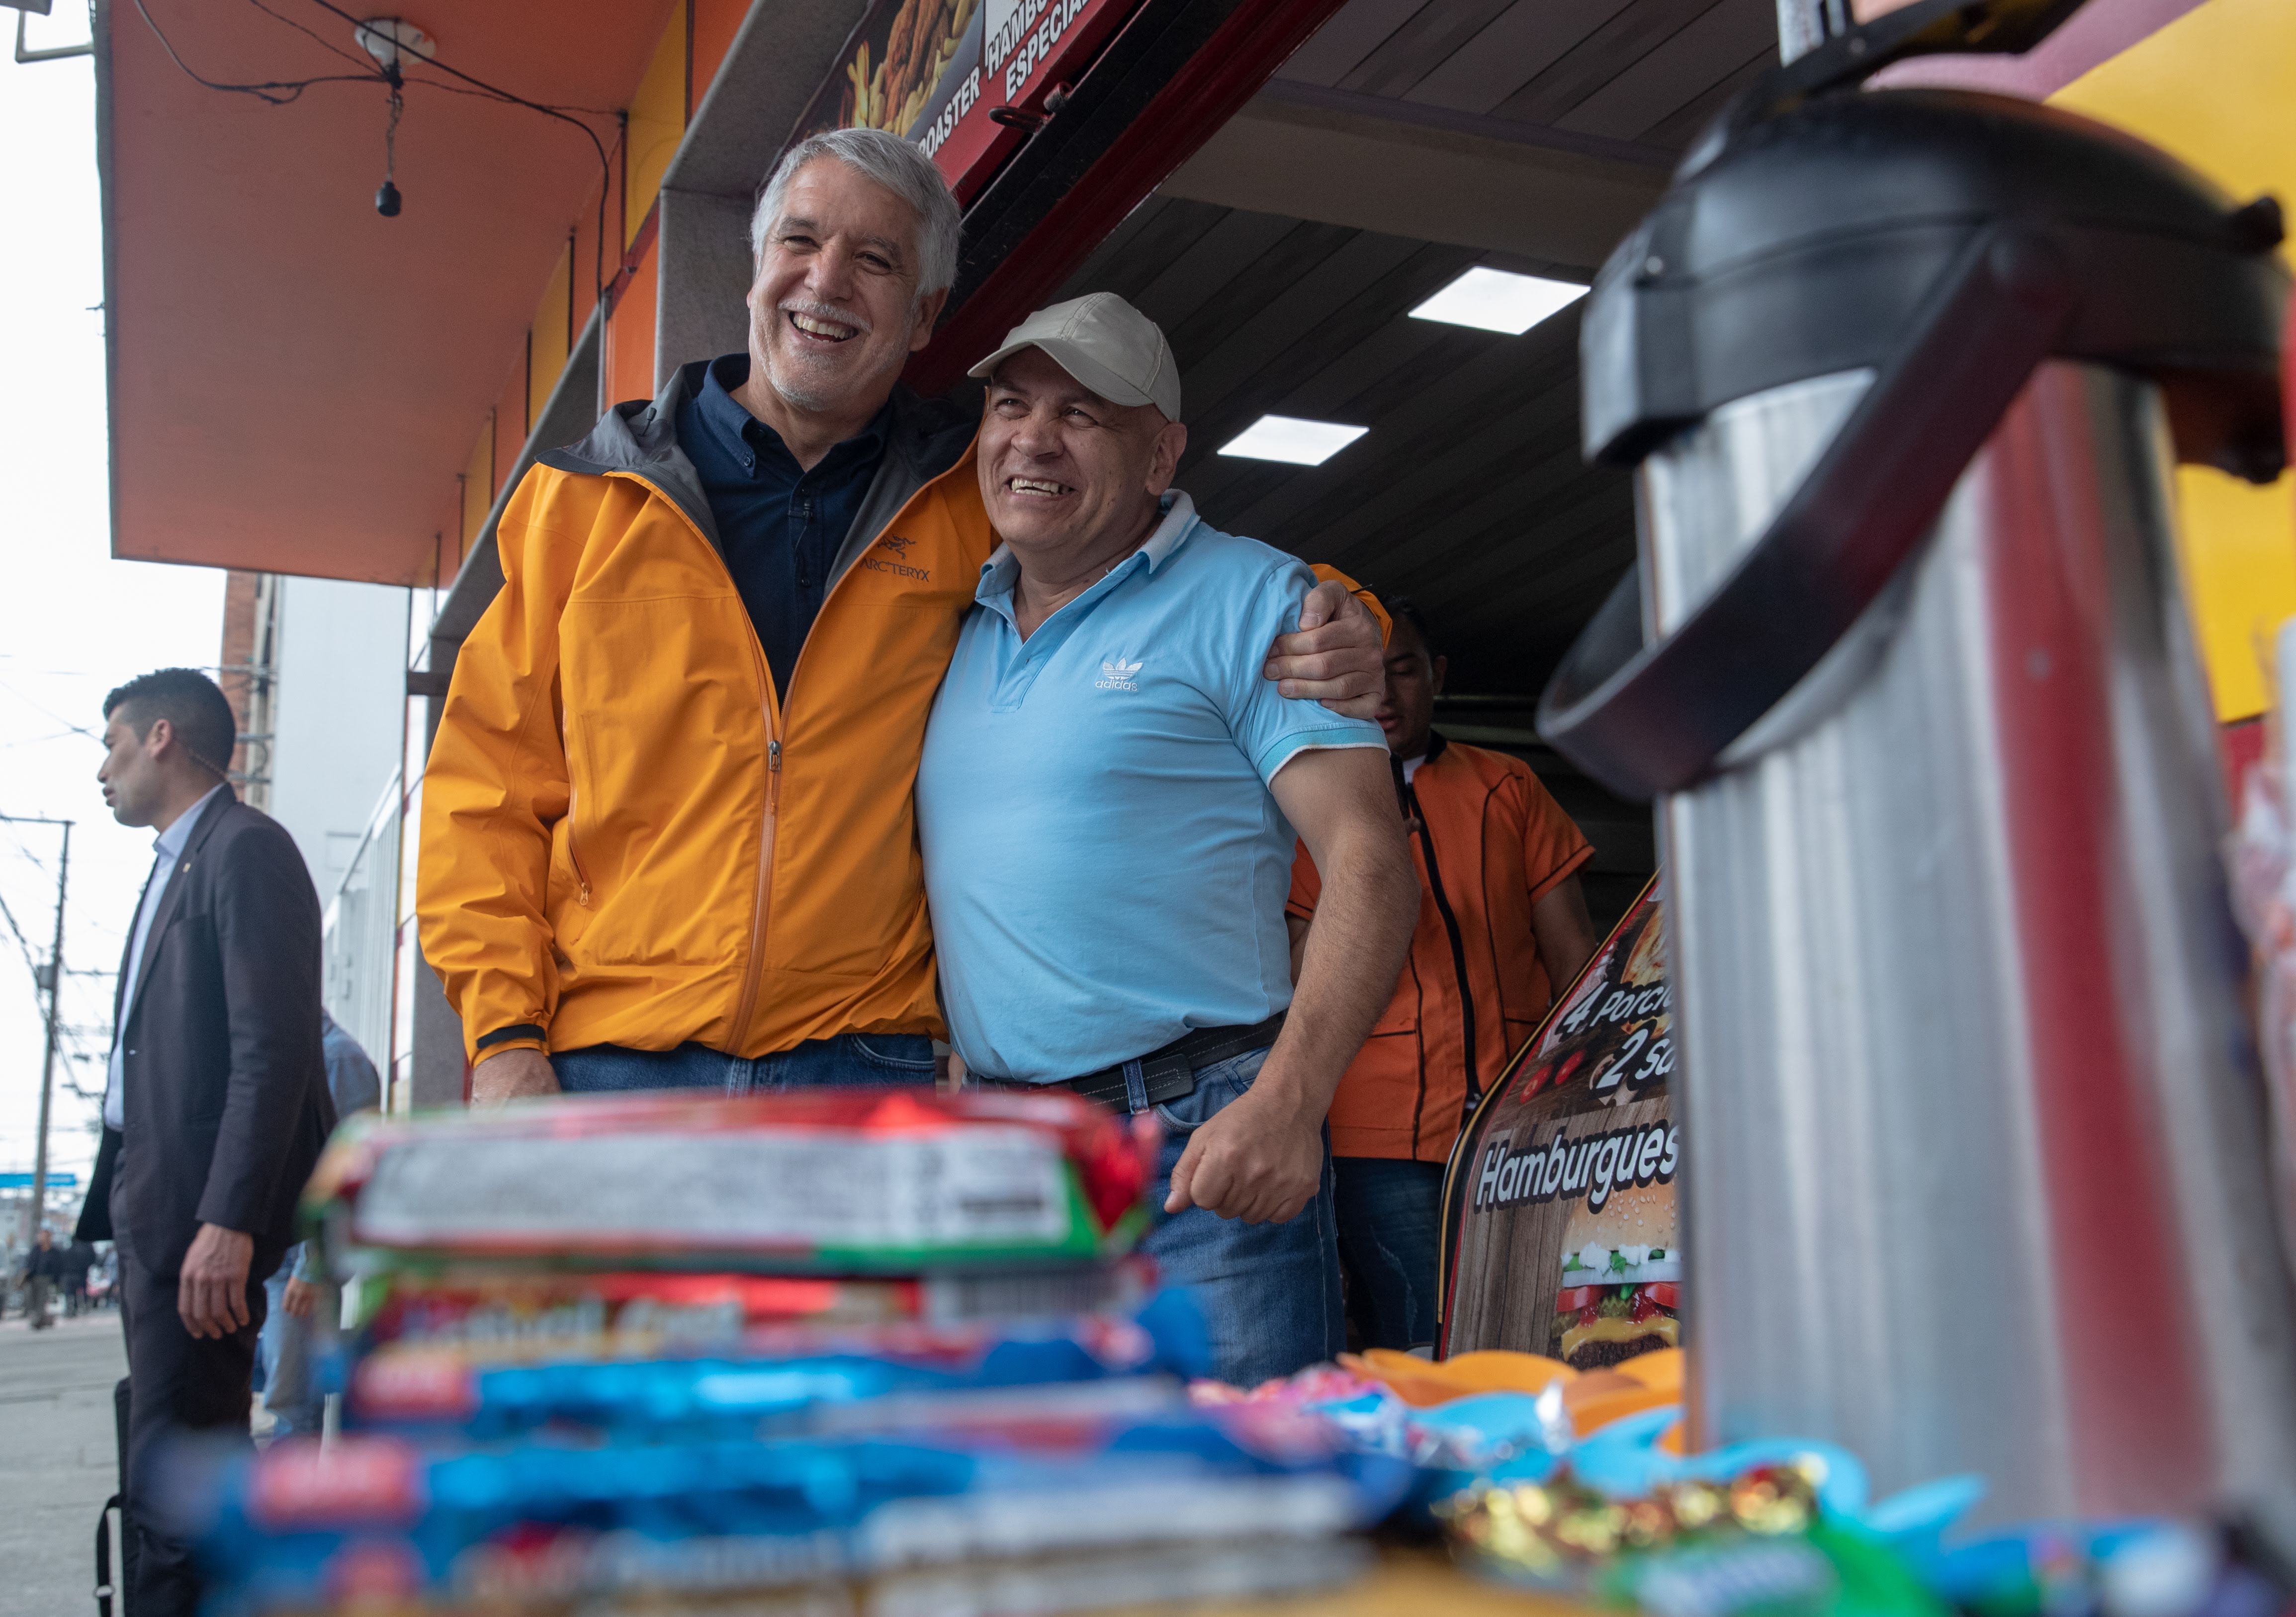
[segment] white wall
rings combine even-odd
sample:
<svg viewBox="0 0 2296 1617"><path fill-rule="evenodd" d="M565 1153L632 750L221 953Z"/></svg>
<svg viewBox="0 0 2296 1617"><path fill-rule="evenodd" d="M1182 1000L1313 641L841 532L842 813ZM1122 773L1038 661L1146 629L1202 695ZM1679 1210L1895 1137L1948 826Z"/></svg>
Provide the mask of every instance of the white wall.
<svg viewBox="0 0 2296 1617"><path fill-rule="evenodd" d="M324 907L339 884L400 756L406 687L408 592L403 588L288 576L283 583L270 813L296 837Z"/></svg>

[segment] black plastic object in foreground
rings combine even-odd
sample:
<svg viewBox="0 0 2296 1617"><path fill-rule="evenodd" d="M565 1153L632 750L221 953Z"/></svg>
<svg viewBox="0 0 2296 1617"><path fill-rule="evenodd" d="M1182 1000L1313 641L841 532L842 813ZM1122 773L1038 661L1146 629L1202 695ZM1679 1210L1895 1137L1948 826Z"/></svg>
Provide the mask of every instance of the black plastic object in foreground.
<svg viewBox="0 0 2296 1617"><path fill-rule="evenodd" d="M2120 366L2160 383L2180 456L2267 481L2283 464L2276 358L2288 279L2270 252L2280 238L2278 208L2267 200L2235 209L2203 181L2152 148L2080 118L2007 98L1933 91L1809 93L1808 83L1840 84L1798 62L1747 93L1598 277L1582 329L1585 445L1588 457L1630 463L1727 401L1810 378L1871 368L1876 379L1811 473L1718 587L1669 637L1644 645L1639 575L1631 572L1571 650L1542 697L1538 724L1547 740L1615 792L1639 798L1697 784L1736 739L1814 668L1918 547L1955 483L2041 359L2055 355ZM1909 37L1930 40L1951 18L1933 4L1910 8ZM1824 49L1849 56L1857 35Z"/></svg>

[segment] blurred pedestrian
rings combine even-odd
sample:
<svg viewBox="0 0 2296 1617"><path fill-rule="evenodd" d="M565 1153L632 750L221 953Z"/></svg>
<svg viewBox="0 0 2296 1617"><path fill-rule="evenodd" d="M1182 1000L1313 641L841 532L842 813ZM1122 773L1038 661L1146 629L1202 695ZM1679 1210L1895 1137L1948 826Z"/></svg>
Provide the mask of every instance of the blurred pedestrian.
<svg viewBox="0 0 2296 1617"><path fill-rule="evenodd" d="M259 1340L258 1360L266 1410L276 1418L274 1438L320 1433L324 1400L311 1374L313 1352L333 1321L325 1308L337 1295L308 1242L291 1247L266 1285L268 1311ZM323 1032L328 1088L339 1119L381 1107L380 1074L362 1046L323 1009Z"/></svg>
<svg viewBox="0 0 2296 1617"><path fill-rule="evenodd" d="M89 1306L87 1289L89 1274L97 1261L95 1250L92 1243L76 1237L64 1251L64 1281L63 1286L67 1317L76 1317Z"/></svg>
<svg viewBox="0 0 2296 1617"><path fill-rule="evenodd" d="M34 1245L26 1261L26 1312L30 1329L38 1330L48 1328L53 1323L48 1308L62 1278L64 1253L54 1245L51 1231L44 1226L37 1231Z"/></svg>
<svg viewBox="0 0 2296 1617"><path fill-rule="evenodd" d="M156 830L156 858L132 925L119 977L102 1139L78 1236L116 1240L130 1377L124 1482L127 1519L137 1537L127 1600L136 1617L190 1617L201 1593L189 1547L154 1507L154 1455L162 1437L177 1429L249 1435L250 1369L266 1302L261 1287L292 1240L295 1204L334 1119L325 1084L320 1027L320 914L316 893L293 839L271 819L238 801L226 780L237 727L229 704L213 681L192 670L167 669L130 681L106 697L102 792L118 821Z"/></svg>

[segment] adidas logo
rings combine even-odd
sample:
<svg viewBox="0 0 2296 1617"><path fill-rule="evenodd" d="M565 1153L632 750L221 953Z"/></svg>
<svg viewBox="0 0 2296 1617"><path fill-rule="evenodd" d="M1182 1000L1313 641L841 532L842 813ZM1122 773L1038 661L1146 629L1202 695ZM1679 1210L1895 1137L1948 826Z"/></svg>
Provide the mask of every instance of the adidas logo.
<svg viewBox="0 0 2296 1617"><path fill-rule="evenodd" d="M1136 679L1144 666L1140 661L1127 662L1119 653L1114 661L1103 661L1102 665L1102 677L1095 682L1095 689L1115 690L1136 691L1139 688Z"/></svg>

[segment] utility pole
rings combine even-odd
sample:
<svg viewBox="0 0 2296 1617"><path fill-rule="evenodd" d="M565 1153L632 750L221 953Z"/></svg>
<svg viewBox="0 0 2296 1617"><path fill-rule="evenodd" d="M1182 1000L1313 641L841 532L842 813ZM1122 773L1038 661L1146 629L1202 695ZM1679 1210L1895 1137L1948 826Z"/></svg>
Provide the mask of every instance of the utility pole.
<svg viewBox="0 0 2296 1617"><path fill-rule="evenodd" d="M58 825L62 828L62 848L59 862L55 922L51 954L40 980L47 993L45 1048L32 1190L25 1235L27 1247L34 1246L45 1213L53 1067L59 1035L61 984L64 975L62 951L69 864L70 835L74 822L49 818L0 815L0 821Z"/></svg>

